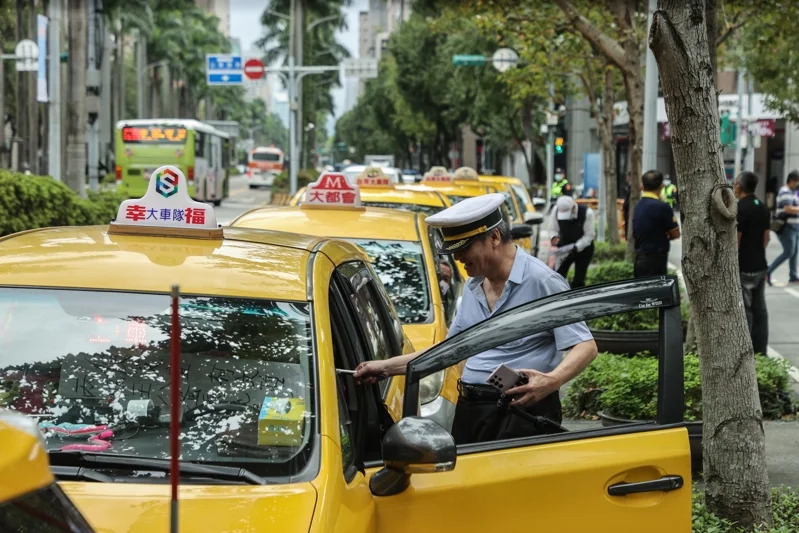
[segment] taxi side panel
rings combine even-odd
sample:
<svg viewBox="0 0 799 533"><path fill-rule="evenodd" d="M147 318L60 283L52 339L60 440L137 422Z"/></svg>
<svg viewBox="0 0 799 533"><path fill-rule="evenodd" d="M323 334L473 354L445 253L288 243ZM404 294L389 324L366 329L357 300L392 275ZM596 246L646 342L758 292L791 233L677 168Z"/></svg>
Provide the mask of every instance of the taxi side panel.
<svg viewBox="0 0 799 533"><path fill-rule="evenodd" d="M443 473L411 475L409 488L396 496L376 497L378 532L383 533L441 531L444 523L448 531L468 532L499 531L505 533L539 531L611 531L669 533L691 530L691 486L690 455L686 429L681 427L518 447L463 455L461 446L454 471ZM656 479L664 475L681 475L684 481L683 488L668 492L651 492L621 496L608 496L607 487L618 482L632 482Z"/></svg>
<svg viewBox="0 0 799 533"><path fill-rule="evenodd" d="M336 247L324 246L324 253L317 253L313 265L313 280L312 295L314 303L314 310L319 391L319 413L321 464L318 476L312 482L318 493L317 505L310 528L310 532L347 532L360 533L373 532L375 528L374 502L363 475L360 471L348 484L344 478L338 408L338 398L331 331L329 291L331 278L336 267L326 254L335 255ZM343 252L336 259L345 260Z"/></svg>

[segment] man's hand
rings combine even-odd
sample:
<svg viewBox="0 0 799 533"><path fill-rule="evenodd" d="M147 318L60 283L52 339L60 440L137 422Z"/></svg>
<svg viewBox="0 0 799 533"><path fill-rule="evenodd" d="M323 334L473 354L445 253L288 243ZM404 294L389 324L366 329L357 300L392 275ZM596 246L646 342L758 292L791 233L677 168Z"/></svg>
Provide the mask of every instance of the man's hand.
<svg viewBox="0 0 799 533"><path fill-rule="evenodd" d="M382 379L389 377L389 372L387 366L388 360L373 360L363 362L358 365L355 370L354 378L357 384L372 384Z"/></svg>
<svg viewBox="0 0 799 533"><path fill-rule="evenodd" d="M557 378L548 373L543 373L536 370L526 369L517 370L528 377L528 383L516 386L503 392L507 396L516 396L510 403L511 406L523 407L535 404L558 389L561 385Z"/></svg>

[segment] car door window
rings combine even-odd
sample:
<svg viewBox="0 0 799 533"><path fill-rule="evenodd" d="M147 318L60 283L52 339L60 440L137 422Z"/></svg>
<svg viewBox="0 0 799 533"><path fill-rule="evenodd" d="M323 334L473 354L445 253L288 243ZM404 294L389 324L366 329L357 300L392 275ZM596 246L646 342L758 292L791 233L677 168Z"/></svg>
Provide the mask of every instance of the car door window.
<svg viewBox="0 0 799 533"><path fill-rule="evenodd" d="M373 359L383 359L400 354L402 349L402 337L397 338L397 333L401 334L401 324L399 333L386 306L387 299L377 286L376 276L362 262L350 262L342 265L337 269L347 283L349 290L347 295L355 312L359 324Z"/></svg>
<svg viewBox="0 0 799 533"><path fill-rule="evenodd" d="M446 323L449 326L455 316L457 295L460 291L460 285L463 281L452 255L437 255L436 270L439 282L439 289L441 293ZM443 246L443 238L439 230L432 226L428 226L428 236L431 246L434 251L440 250ZM443 282L442 271L442 263L449 267L451 274L451 278L448 283Z"/></svg>
<svg viewBox="0 0 799 533"><path fill-rule="evenodd" d="M365 461L373 461L380 458L380 444L383 434L393 422L383 404L377 385L357 385L351 374L337 374L340 415L339 419L343 455L345 443L350 443L351 464L344 463L344 475L349 479L354 475L353 468L363 470ZM335 276L331 285L330 300L331 334L333 342L334 361L336 369L353 370L362 362L371 358L368 348L365 344L357 326L352 306L348 302L346 281L340 276Z"/></svg>

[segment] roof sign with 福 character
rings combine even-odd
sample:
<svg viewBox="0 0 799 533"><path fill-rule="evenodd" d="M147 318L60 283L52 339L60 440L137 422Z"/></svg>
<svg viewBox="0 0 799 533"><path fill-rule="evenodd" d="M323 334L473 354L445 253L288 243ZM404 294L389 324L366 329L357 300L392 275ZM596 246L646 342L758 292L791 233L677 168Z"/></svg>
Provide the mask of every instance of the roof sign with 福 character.
<svg viewBox="0 0 799 533"><path fill-rule="evenodd" d="M422 182L425 183L450 183L454 180L452 176L445 167L441 166L432 166L424 176Z"/></svg>
<svg viewBox="0 0 799 533"><path fill-rule="evenodd" d="M195 201L190 197L186 177L178 167L170 165L158 167L151 175L146 193L142 198L126 200L121 203L116 218L109 227L109 233L125 233L181 236L205 238L221 238L222 231L217 224L213 208L206 204Z"/></svg>
<svg viewBox="0 0 799 533"><path fill-rule="evenodd" d="M320 175L316 181L308 185L305 194L303 206L316 206L361 207L360 193L358 186L350 184L344 174L338 173L329 173L327 172Z"/></svg>
<svg viewBox="0 0 799 533"><path fill-rule="evenodd" d="M390 178L378 167L366 167L363 172L356 177L356 183L358 187L383 188L394 188Z"/></svg>

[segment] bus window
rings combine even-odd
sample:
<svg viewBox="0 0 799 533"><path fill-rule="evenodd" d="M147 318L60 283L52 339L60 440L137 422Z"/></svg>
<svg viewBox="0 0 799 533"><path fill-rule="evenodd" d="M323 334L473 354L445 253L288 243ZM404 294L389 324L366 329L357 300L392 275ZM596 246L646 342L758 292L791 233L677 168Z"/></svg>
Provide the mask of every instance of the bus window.
<svg viewBox="0 0 799 533"><path fill-rule="evenodd" d="M199 131L195 131L195 157L204 157L205 151L204 147L206 135L205 133Z"/></svg>

